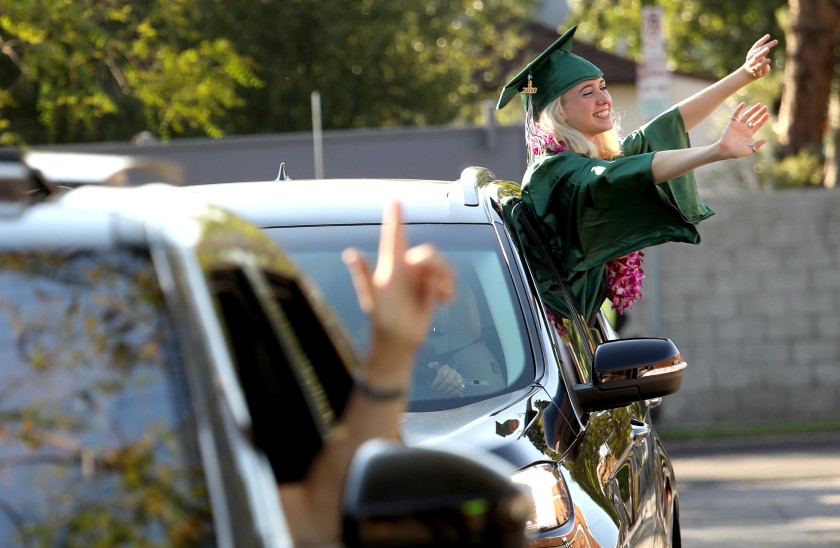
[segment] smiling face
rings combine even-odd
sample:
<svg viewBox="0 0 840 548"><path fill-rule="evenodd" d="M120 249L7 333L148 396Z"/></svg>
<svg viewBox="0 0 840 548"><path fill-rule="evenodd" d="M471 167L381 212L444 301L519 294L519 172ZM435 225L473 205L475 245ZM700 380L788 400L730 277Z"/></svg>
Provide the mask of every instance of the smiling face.
<svg viewBox="0 0 840 548"><path fill-rule="evenodd" d="M603 78L582 81L561 95L561 103L566 123L583 134L587 139L591 140L596 136L613 128L613 123L611 115L612 100Z"/></svg>

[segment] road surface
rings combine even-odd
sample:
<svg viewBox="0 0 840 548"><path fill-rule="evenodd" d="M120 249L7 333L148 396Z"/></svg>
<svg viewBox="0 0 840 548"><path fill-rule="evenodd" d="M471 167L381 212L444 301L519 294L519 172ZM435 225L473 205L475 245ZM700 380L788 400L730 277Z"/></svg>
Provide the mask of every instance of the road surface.
<svg viewBox="0 0 840 548"><path fill-rule="evenodd" d="M735 548L802 547L840 547L840 433L831 433L742 440L665 443L674 464L680 498L683 548L727 547Z"/></svg>

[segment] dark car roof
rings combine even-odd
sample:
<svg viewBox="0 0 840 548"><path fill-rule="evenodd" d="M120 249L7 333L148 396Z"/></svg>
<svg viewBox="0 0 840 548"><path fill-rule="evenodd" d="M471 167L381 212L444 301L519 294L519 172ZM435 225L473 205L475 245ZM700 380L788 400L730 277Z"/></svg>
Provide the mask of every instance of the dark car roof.
<svg viewBox="0 0 840 548"><path fill-rule="evenodd" d="M287 180L182 186L184 191L200 196L203 200L228 209L262 227L279 226L290 226L360 224L376 224L380 222L384 206L392 200L399 200L402 205L405 222L440 223L488 223L487 213L470 195L475 189L463 188L461 181L404 180L396 179L330 179L324 180Z"/></svg>

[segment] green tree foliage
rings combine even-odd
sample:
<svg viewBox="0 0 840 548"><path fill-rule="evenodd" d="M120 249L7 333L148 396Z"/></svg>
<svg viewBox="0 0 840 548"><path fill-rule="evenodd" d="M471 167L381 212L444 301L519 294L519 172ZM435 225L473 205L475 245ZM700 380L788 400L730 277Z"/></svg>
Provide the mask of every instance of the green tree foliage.
<svg viewBox="0 0 840 548"><path fill-rule="evenodd" d="M237 50L256 61L260 76L268 85L242 91L247 104L231 115L228 130L240 133L282 132L308 130L311 126L310 92L320 91L323 126L328 129L435 124L478 120L481 100L490 96L483 86L488 83L497 84L505 75L501 74L500 62L513 58L528 38L521 32L535 1L485 0L362 0L354 3L343 0L264 0L234 4L220 0L200 0L207 34L224 37L236 45Z"/></svg>
<svg viewBox="0 0 840 548"><path fill-rule="evenodd" d="M499 64L514 57L527 38L521 31L536 0L421 0L321 0L257 0L242 2L215 0L16 0L0 5L0 144L81 142L126 139L147 128L165 139L173 136L240 134L305 130L311 127L310 93L317 89L322 97L324 128L371 127L475 121L480 115L480 102L502 77Z"/></svg>
<svg viewBox="0 0 840 548"><path fill-rule="evenodd" d="M663 6L665 15L663 26L667 52L674 69L685 72L711 75L720 78L740 66L749 47L763 34L769 33L782 43L774 49L774 61L782 62L784 54L784 32L779 26L777 11L787 4L787 0L744 0L736 2L724 0L576 0L570 20L579 23L578 36L608 51L615 51L626 48L626 56L640 60L640 26L641 8L645 5Z"/></svg>
<svg viewBox="0 0 840 548"><path fill-rule="evenodd" d="M125 139L147 128L166 138L174 133L183 134L197 133L215 136L223 134L220 125L226 111L243 103L237 89L261 84L249 65L223 38L203 36L190 26L196 6L192 0L137 2L129 0L13 0L0 6L0 133L0 144L74 142Z"/></svg>

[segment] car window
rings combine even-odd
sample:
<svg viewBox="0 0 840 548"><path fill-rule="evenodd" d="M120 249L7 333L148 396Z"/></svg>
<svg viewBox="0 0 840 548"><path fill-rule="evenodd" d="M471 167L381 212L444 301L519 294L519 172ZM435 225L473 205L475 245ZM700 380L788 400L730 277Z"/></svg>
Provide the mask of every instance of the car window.
<svg viewBox="0 0 840 548"><path fill-rule="evenodd" d="M555 328L554 339L556 344L562 344L568 352L568 355L571 359L573 368L572 375L573 382L583 384L591 383L591 360L596 344L592 331L586 325L581 315L575 312L580 321L576 322L569 318L556 318L553 323ZM567 376L569 372L567 367Z"/></svg>
<svg viewBox="0 0 840 548"><path fill-rule="evenodd" d="M447 401L455 406L462 397L485 397L533 381L533 365L526 347L527 339L522 312L516 300L510 275L502 258L498 240L492 226L486 225L427 224L407 226L411 245L430 241L440 250L456 271L458 283L455 302L437 307L426 344L417 355L411 400L413 404ZM364 225L268 229L269 234L292 255L295 262L314 281L328 303L337 311L362 356L368 351L369 322L359 306L348 271L341 259L342 250L353 246L364 252L370 264L375 264L379 238L379 225ZM435 391L430 385L436 372L429 364L448 365L458 371L466 381L465 393L454 398Z"/></svg>
<svg viewBox="0 0 840 548"><path fill-rule="evenodd" d="M352 388L352 376L343 357L335 347L321 320L316 315L296 279L285 275L232 265L214 267L210 275L211 290L220 310L237 373L250 411L255 445L266 454L279 483L302 480L311 463L337 422Z"/></svg>
<svg viewBox="0 0 840 548"><path fill-rule="evenodd" d="M212 518L197 442L197 434L177 341L149 256L139 251L112 251L50 253L6 253L0 256L0 501L0 546L100 545L214 545Z"/></svg>

